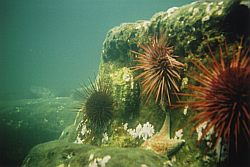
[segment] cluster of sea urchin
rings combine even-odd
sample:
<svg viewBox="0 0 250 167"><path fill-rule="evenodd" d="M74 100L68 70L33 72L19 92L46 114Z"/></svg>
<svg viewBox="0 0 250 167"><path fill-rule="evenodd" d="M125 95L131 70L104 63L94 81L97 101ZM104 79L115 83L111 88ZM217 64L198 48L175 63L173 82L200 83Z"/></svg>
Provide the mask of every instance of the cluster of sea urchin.
<svg viewBox="0 0 250 167"><path fill-rule="evenodd" d="M90 79L90 84L89 86L85 86L83 87L84 93L86 99L85 106L84 104L86 116L89 120L91 124L96 130L104 128L112 118L113 102L112 93L110 85L105 82L101 79L100 78L94 83Z"/></svg>
<svg viewBox="0 0 250 167"><path fill-rule="evenodd" d="M184 65L176 60L177 56L173 55L173 47L169 47L167 44L167 38L163 35L159 35L159 37L156 35L152 37L152 38L149 44L145 45L141 45L140 47L145 53L141 53L134 51L130 51L137 55L137 59L134 61L138 63L132 68L137 71L142 71L142 73L138 75L135 79L142 79L141 84L142 82L142 94L146 94L147 98L146 101L148 102L151 96L154 96L156 103L164 104L165 107L166 100L168 105L171 105L171 97L174 93L177 97L176 93L180 91L176 81L180 79L179 71Z"/></svg>
<svg viewBox="0 0 250 167"><path fill-rule="evenodd" d="M190 77L194 79L200 85L189 85L189 89L194 92L190 94L184 94L182 95L192 97L196 100L184 102L192 108L200 112L194 117L194 121L199 125L207 121L207 125L204 130L200 140L204 138L211 128L215 129L212 136L215 139L214 146L218 144L220 137L224 141L228 143L230 148L232 144L235 145L235 149L237 152L237 147L239 143L238 139L244 137L248 144L250 135L249 127L250 115L249 116L250 94L250 65L249 67L250 59L249 55L250 47L244 50L242 49L242 40L237 49L234 49L230 62L226 63L225 57L228 59L230 55L228 47L225 43L225 50L224 54L221 46L219 49L219 60L218 62L210 47L209 49L211 60L211 64L207 67L199 61L191 61L194 65L202 73L193 73Z"/></svg>

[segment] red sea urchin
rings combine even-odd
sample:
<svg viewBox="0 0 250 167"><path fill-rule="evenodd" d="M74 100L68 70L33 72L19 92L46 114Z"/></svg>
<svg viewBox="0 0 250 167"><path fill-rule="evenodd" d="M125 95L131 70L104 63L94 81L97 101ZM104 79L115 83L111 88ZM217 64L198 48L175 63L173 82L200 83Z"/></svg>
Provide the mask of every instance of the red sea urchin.
<svg viewBox="0 0 250 167"><path fill-rule="evenodd" d="M179 62L174 58L178 57L173 54L173 47L167 46L167 41L165 36L161 35L157 36L155 35L151 40L149 44L145 45L141 45L140 48L143 49L144 53L139 53L133 50L132 52L138 55L137 59L134 61L138 63L133 69L137 71L143 71L134 79L138 79L142 78L142 94L146 94L147 98L147 103L151 96L153 95L156 103L160 102L162 104L166 104L166 100L168 105L171 105L171 94L175 94L180 91L176 82L181 78L178 72L184 65L180 62Z"/></svg>
<svg viewBox="0 0 250 167"><path fill-rule="evenodd" d="M184 102L190 107L195 110L200 111L194 118L194 120L198 126L207 121L207 125L204 130L200 140L204 138L211 128L215 129L211 137L215 140L214 147L218 144L220 138L228 144L230 149L232 149L232 145L235 145L235 150L237 153L237 146L241 143L237 140L243 137L249 147L249 139L250 135L249 126L250 117L249 113L250 87L249 88L250 80L250 66L249 68L250 59L249 55L250 47L249 45L247 49L243 50L241 41L239 47L232 52L230 63L225 63L226 61L224 57L228 59L229 53L227 44L225 47L225 52L222 51L222 47L219 48L219 62L215 57L209 46L209 50L212 62L207 68L203 63L192 61L193 65L202 73L193 73L190 77L196 81L200 85L189 85L189 89L194 92L190 94L184 94L182 95L192 97L196 100Z"/></svg>

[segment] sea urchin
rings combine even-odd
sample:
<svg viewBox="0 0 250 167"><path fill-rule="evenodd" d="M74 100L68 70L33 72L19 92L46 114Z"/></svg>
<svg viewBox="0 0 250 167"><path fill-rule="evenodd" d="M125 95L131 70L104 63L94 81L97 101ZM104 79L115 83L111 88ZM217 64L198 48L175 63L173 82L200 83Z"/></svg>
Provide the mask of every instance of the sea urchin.
<svg viewBox="0 0 250 167"><path fill-rule="evenodd" d="M86 101L84 106L85 108L86 117L88 118L90 122L94 127L95 128L99 129L103 129L111 119L112 118L113 102L112 93L110 85L105 82L101 79L99 78L94 84L91 80L89 86L85 86L83 87L85 96L86 96Z"/></svg>
<svg viewBox="0 0 250 167"><path fill-rule="evenodd" d="M234 151L235 149L237 152L237 146L240 144L238 140L244 136L244 141L245 139L249 146L249 139L250 135L249 126L250 117L249 113L250 87L249 88L250 80L250 69L249 65L250 61L249 55L250 47L244 50L242 49L242 40L238 48L233 50L230 62L226 63L230 55L228 47L225 43L225 52L222 51L222 47L219 48L219 56L218 54L219 62L209 47L209 49L211 60L211 64L207 67L199 61L192 61L193 65L202 73L195 73L189 76L199 83L199 85L189 85L189 89L194 92L190 94L182 94L185 96L193 97L196 101L187 101L186 104L193 109L194 109L200 112L194 117L194 121L199 125L207 121L207 125L203 132L201 138L202 140L212 127L214 130L212 137L215 141L214 146L218 144L220 137L224 142L228 143L230 149L232 148L231 145L235 145Z"/></svg>
<svg viewBox="0 0 250 167"><path fill-rule="evenodd" d="M179 62L174 58L178 57L173 54L173 47L167 46L167 41L165 35L159 35L159 37L156 35L152 37L152 38L149 44L145 45L141 45L140 47L145 53L141 53L134 51L130 51L138 55L135 61L137 63L133 69L137 71L142 71L142 73L138 75L135 79L143 79L141 83L142 83L142 94L146 94L147 98L147 103L153 94L156 103L160 102L162 104L166 104L171 105L171 95L180 92L176 81L180 79L179 71L184 65L180 62Z"/></svg>

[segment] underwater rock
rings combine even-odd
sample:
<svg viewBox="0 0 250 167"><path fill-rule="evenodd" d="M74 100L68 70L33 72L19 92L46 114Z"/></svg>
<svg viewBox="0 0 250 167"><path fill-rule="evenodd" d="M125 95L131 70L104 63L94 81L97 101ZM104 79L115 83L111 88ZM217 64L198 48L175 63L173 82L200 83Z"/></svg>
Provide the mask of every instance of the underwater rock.
<svg viewBox="0 0 250 167"><path fill-rule="evenodd" d="M149 38L161 31L163 31L167 37L169 45L174 47L174 54L179 56L179 61L184 62L191 52L192 53L198 56L196 57L203 56L199 54L207 48L207 44L213 45L219 41L223 40L226 34L233 35L227 31L228 24L228 17L232 10L239 6L239 0L235 0L233 1L199 1L180 7L175 7L163 12L156 13L149 21L139 21L135 23L125 23L112 29L108 32L103 45L103 49L101 57L102 59L99 70L99 75L102 77L112 81L112 85L114 98L117 104L116 107L117 113L140 113L140 108L146 104L140 97L140 86L139 81L134 81L135 76L137 75L135 71L131 70L134 64L134 56L131 51L131 50L140 52L139 44L144 44L149 42ZM123 114L127 117L129 115Z"/></svg>
<svg viewBox="0 0 250 167"><path fill-rule="evenodd" d="M74 100L73 102L71 98L63 97L59 97L55 98L49 98L29 99L10 101L0 101L0 127L1 125L0 132L1 139L0 150L0 166L19 166L25 156L32 147L40 143L49 141L57 139L60 135L63 129L70 125L74 120L76 113L72 111L72 107L76 105Z"/></svg>
<svg viewBox="0 0 250 167"><path fill-rule="evenodd" d="M48 98L55 97L54 93L49 89L44 87L35 86L31 86L30 90L32 98Z"/></svg>
<svg viewBox="0 0 250 167"><path fill-rule="evenodd" d="M138 148L127 148L105 147L97 147L89 145L81 144L77 144L59 141L51 141L51 142L40 144L33 148L27 156L23 162L22 167L33 167L37 166L56 167L65 167L69 166L76 167L84 167L93 165L97 165L111 167L136 167L145 166L152 167L150 166L158 167L162 167L164 163L167 159L160 156L150 151Z"/></svg>
<svg viewBox="0 0 250 167"><path fill-rule="evenodd" d="M140 85L139 81L134 79L138 74L130 68L135 64L134 60L135 58L131 51L141 52L139 45L148 43L150 37L163 31L168 39L169 46L173 46L174 54L179 56L179 61L188 64L187 60L194 57L206 60L203 53L207 50L208 43L213 48L218 46L218 43L222 43L226 38L228 43L233 43L235 39L242 35L247 36L248 29L242 29L241 25L249 28L248 22L249 18L249 7L241 5L239 0L214 1L206 0L201 1L197 1L181 7L175 7L163 12L156 13L149 21L141 21L134 23L125 23L110 30L107 35L103 45L103 49L101 57L102 59L99 70L99 75L110 80L111 79L114 98L116 103L116 115L114 119L125 121L123 122L134 120L144 122L148 121L155 126L160 126L165 117L158 117L159 122L154 122L151 116L159 114L162 110L157 104L153 104L153 98L149 106L145 104L145 99L140 96ZM187 125L187 120L193 116L193 112L183 115L183 109L172 109L171 114L171 135L177 130L185 126L183 138L185 139L187 145L192 148L194 153L201 154L202 149L196 147L195 140L196 136L191 134L192 124ZM153 139L145 145L150 148L155 147L155 149L167 143L174 145L175 154L185 141L181 140L167 139L157 143L157 141ZM187 164L178 163L178 166L192 166L190 161L194 161L202 166L208 166L214 163L214 159L205 165L199 160L192 159L193 155L185 156L189 151L181 149L179 159ZM139 116L130 118L128 115L124 114L129 107L130 113L134 112ZM185 73L180 73L183 78L187 77ZM133 123L132 128L135 128L135 123ZM189 71L188 67L184 71ZM154 113L151 111L154 107ZM164 151L159 149L159 152ZM241 19L237 17L239 15ZM164 146L163 148L169 148Z"/></svg>
<svg viewBox="0 0 250 167"><path fill-rule="evenodd" d="M78 112L75 118L74 123L65 128L62 132L59 138L59 140L61 140L69 142L75 142L77 138L77 137L79 134L79 130L78 130L80 127L82 121L83 115L83 113L82 112Z"/></svg>
<svg viewBox="0 0 250 167"><path fill-rule="evenodd" d="M180 7L176 7L172 8L167 11L157 13L148 21L139 21L135 23L125 23L110 30L107 35L103 45L101 60L98 76L111 81L113 94L115 103L113 120L111 128L106 131L111 139L107 146L122 146L139 147L142 142L135 142L137 145L129 145L130 140L122 130L120 126L128 123L128 128L135 129L138 124L148 122L154 126L155 131L159 131L165 118L165 114L160 106L151 101L146 106L144 98L140 96L140 82L133 80L137 74L130 68L134 65L134 56L130 50L141 52L139 44L144 44L149 42L149 38L163 30L168 39L169 45L174 47L174 54L179 56L181 62L187 63L190 53L194 53L196 58L204 58L203 51L207 49L208 42L212 48L227 37L228 42L232 42L237 36L241 36L243 31L237 21L247 22L249 16L242 13L238 9L247 8L246 6L242 7L239 0L213 1L207 1L199 1ZM82 121L83 116L78 116L74 125L67 128L61 136L59 141L55 141L39 145L33 148L23 163L23 167L34 166L88 166L89 164L96 165L100 163L104 163L108 166L162 166L167 157L156 154L153 151L137 148L96 147L84 144L74 144L74 137L82 133L82 127L75 135L75 130ZM189 118L194 114L190 111L183 113L183 109L174 109L171 112L171 134L180 129L183 129L183 138L186 142L183 148L184 140L178 139L170 139L169 136L161 136L162 134L157 134L143 144L143 147L152 149L156 152L171 156L175 154L176 161L173 166L179 167L188 166L192 167L207 166L216 166L216 160L213 152L208 152L204 153L204 147L201 148L196 146L197 134L193 135L190 132L194 125L187 123ZM246 17L236 18L238 13L242 14ZM202 160L206 153L206 163ZM121 136L113 134L123 134L123 140ZM183 78L188 77L183 73ZM95 136L89 136L90 139ZM118 141L116 145L114 140Z"/></svg>
<svg viewBox="0 0 250 167"><path fill-rule="evenodd" d="M133 50L137 48L137 43L140 43L141 40L144 39L144 34L146 34L150 22L148 21L139 21L135 23L124 23L119 26L113 28L108 32L103 45L102 58L104 62L105 63L106 63L110 61L119 63L122 66L127 66L127 63L131 62L131 57L129 56L130 50Z"/></svg>
<svg viewBox="0 0 250 167"><path fill-rule="evenodd" d="M137 114L139 109L140 98L139 91L139 87L138 83L134 81L133 74L132 70L130 68L126 67L120 67L114 64L109 63L105 63L100 67L100 71L99 75L102 76L110 81L112 86L112 94L115 102L114 109L115 111L114 116L119 117L126 116L124 117L130 118Z"/></svg>
<svg viewBox="0 0 250 167"><path fill-rule="evenodd" d="M61 134L59 138L59 140L61 140L69 142L74 142L76 140L77 134L77 126L74 124L73 124L69 126L64 129Z"/></svg>
<svg viewBox="0 0 250 167"><path fill-rule="evenodd" d="M181 56L185 57L191 52L194 54L200 53L204 47L206 48L209 41L210 46L213 43L223 39L224 34L228 33L226 30L227 23L227 19L233 9L240 5L238 0L226 1L197 1L187 5L181 7L174 10L170 9L168 11L155 14L151 19L150 30L156 33L160 29L166 30L166 34L168 38L170 44L174 46L175 54Z"/></svg>
<svg viewBox="0 0 250 167"><path fill-rule="evenodd" d="M175 7L163 12L156 13L149 21L139 21L135 23L124 23L112 29L108 32L103 45L102 58L104 63L110 62L117 65L128 67L133 60L130 50L137 50L139 44L148 41L148 37L153 35L158 32L163 29L168 38L168 42L174 47L176 55L183 56L187 56L188 52L196 53L197 48L202 45L205 39L210 40L218 40L225 32L220 31L227 26L227 17L233 10L239 6L240 0L234 0L232 1L228 0L226 1L197 1L179 8ZM230 26L236 26L235 24Z"/></svg>

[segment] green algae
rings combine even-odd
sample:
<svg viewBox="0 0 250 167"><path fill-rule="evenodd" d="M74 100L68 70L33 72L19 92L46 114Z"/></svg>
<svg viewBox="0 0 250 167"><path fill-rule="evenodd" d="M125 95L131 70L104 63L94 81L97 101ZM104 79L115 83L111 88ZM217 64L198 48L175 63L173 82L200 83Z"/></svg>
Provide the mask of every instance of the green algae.
<svg viewBox="0 0 250 167"><path fill-rule="evenodd" d="M107 156L110 156L110 160L106 163L106 167L118 167L116 166L125 167L135 167L143 165L143 164L149 166L162 167L164 163L167 159L160 156L150 151L138 148L129 148L107 147L95 147L90 145L82 144L75 144L66 142L56 141L52 141L50 142L38 145L31 150L29 154L24 161L23 167L40 166L55 167L71 166L84 167L88 166L91 162L91 155L93 158L99 158Z"/></svg>

